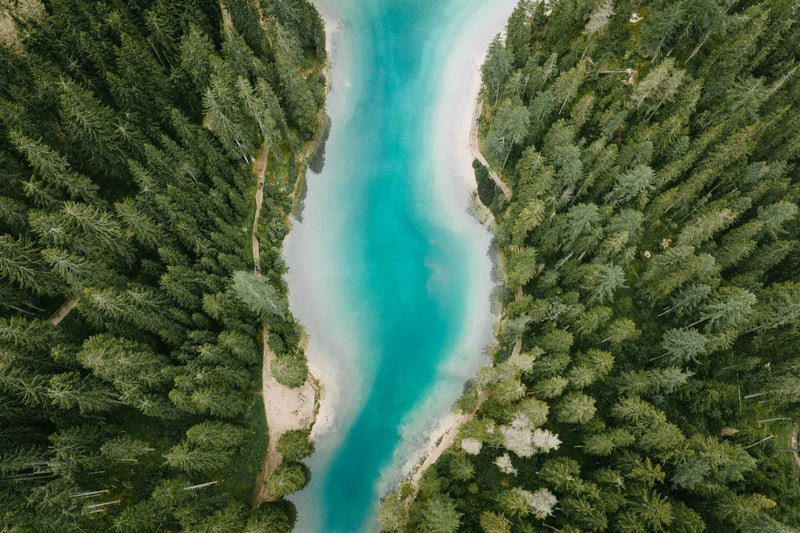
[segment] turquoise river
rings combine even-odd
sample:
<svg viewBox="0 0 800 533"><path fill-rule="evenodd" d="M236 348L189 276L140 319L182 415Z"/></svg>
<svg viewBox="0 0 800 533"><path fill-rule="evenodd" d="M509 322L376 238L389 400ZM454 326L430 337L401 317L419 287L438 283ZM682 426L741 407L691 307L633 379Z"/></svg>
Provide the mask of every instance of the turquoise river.
<svg viewBox="0 0 800 533"><path fill-rule="evenodd" d="M323 173L308 175L308 189L302 219L295 222L285 248L292 311L310 335L308 354L313 371L325 384L325 396L314 435L318 451L308 462L313 476L310 486L293 498L298 508L297 532L306 533L349 533L377 530L374 515L381 492L403 478L428 444L435 426L461 392L464 382L485 360L485 350L492 333L490 233L467 213L472 187L470 181L469 128L478 81L477 69L491 37L502 29L515 1L511 0L320 0L315 2L326 19L332 67L332 91L327 105L332 125Z"/></svg>

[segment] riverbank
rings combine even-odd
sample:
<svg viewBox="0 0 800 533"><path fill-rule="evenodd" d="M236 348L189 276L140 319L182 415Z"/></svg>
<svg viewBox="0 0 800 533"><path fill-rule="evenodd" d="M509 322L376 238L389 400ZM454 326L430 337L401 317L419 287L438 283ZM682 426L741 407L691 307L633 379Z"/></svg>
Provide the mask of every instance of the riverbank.
<svg viewBox="0 0 800 533"><path fill-rule="evenodd" d="M335 360L345 352L341 344L331 341L320 335L320 324L327 319L324 312L311 318L303 310L318 309L321 294L324 290L324 284L308 284L308 280L321 273L317 267L321 262L319 256L304 255L297 261L292 260L296 243L310 241L310 236L304 232L303 226L309 183L307 171L313 160L326 150L334 120L341 120L341 115L333 111L334 119L329 115L329 109L342 108L341 103L331 103L331 95L334 85L333 63L339 63L342 52L342 23L328 10L320 10L325 23L327 60L322 72L326 80L326 105L320 116L324 129L319 132L318 137L304 158L304 171L299 174L292 196L293 202L291 218L292 228L284 241L283 251L289 270L285 276L289 291L290 308L303 329L303 346L311 374L323 377L319 405L311 436L314 441L336 427L343 381L343 375ZM314 177L319 179L324 170L324 164L312 170ZM319 251L322 247L315 241L311 249ZM334 94L334 98L340 97L340 91ZM319 9L320 2L314 2Z"/></svg>
<svg viewBox="0 0 800 533"><path fill-rule="evenodd" d="M295 220L284 247L291 311L310 336L307 353L310 366L323 365L330 374L313 434L318 451L307 461L314 475L309 487L291 498L299 508L297 532L373 531L374 513L382 488L409 474L424 450L431 432L479 367L488 363L486 348L494 334L492 234L473 218L475 188L469 144L472 105L480 85L479 67L492 36L501 29L515 2L507 0L487 5L477 0L428 4L420 0L381 4L354 0L314 2L326 19L333 88L327 102L332 124L323 172L309 179L302 220Z"/></svg>
<svg viewBox="0 0 800 533"><path fill-rule="evenodd" d="M394 460L394 471L386 471L381 486L381 495L392 489L402 480L411 480L414 487L424 472L455 440L458 426L470 417L469 413L454 412L451 407L480 367L490 363L488 352L494 343L495 326L501 313L497 288L504 269L502 257L494 244L495 221L490 211L479 201L472 162L480 148L472 139L477 136L476 121L480 111L481 66L492 37L501 31L516 2L500 1L476 8L465 17L453 12L453 20L460 21L455 32L444 42L449 54L442 70L434 105L436 109L431 126L433 133L429 141L437 162L435 180L430 185L440 210L457 231L466 232L477 222L481 225L479 233L483 251L469 297L460 349L455 350L441 365L437 383L428 400L407 423L415 428L408 431L408 445L401 462Z"/></svg>
<svg viewBox="0 0 800 533"><path fill-rule="evenodd" d="M507 201L511 200L512 194L510 188L504 183L499 175L491 167L483 155L480 144L479 135L479 123L483 113L483 100L479 97L475 103L472 117L470 133L470 148L472 157L478 161L488 169L489 176L503 193Z"/></svg>
<svg viewBox="0 0 800 533"><path fill-rule="evenodd" d="M268 435L268 448L255 485L251 505L256 506L264 502L280 499L273 493L269 483L270 477L283 459L277 447L280 437L289 430L313 428L320 396L319 382L311 370L306 381L301 387L289 388L282 385L272 376L271 365L276 356L268 344L269 332L265 329L260 333L263 352L262 375L262 388L261 392ZM255 211L252 228L252 250L255 276L261 276L260 244L258 238L258 224L263 202L263 193L270 150L267 145L263 144L253 165L253 171L257 178L255 201Z"/></svg>

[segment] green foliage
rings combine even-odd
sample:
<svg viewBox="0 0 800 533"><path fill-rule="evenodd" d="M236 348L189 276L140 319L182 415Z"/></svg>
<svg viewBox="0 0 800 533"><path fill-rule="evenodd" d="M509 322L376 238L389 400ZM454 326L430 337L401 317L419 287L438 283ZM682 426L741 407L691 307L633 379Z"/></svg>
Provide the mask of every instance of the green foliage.
<svg viewBox="0 0 800 533"><path fill-rule="evenodd" d="M792 475L791 451L784 451L800 412L798 256L798 137L800 81L797 72L799 30L784 23L789 1L732 4L714 0L621 2L560 0L546 4L520 1L508 22L506 39L492 42L482 70L484 111L480 131L487 159L511 190L511 202L496 202L482 167L475 164L480 196L496 203L497 240L505 256L504 312L492 365L479 371L467 402L486 397L459 432L469 456L444 455L434 467L439 476L434 490L410 505L408 530L425 530L424 511L445 501L454 502L463 531L623 531L627 532L786 531L800 528L800 489Z"/></svg>
<svg viewBox="0 0 800 533"><path fill-rule="evenodd" d="M283 434L279 439L277 446L278 452L282 454L283 458L287 461L298 461L310 456L314 451L314 446L310 438L310 431L304 430L290 430Z"/></svg>
<svg viewBox="0 0 800 533"><path fill-rule="evenodd" d="M301 387L305 382L308 375L308 368L306 358L302 355L285 355L279 356L272 360L271 367L271 371L272 375L278 383L287 387L292 388Z"/></svg>
<svg viewBox="0 0 800 533"><path fill-rule="evenodd" d="M270 487L276 495L282 497L302 489L309 482L306 468L301 463L291 462L282 462L275 470L270 478Z"/></svg>
<svg viewBox="0 0 800 533"><path fill-rule="evenodd" d="M233 276L233 282L232 286L238 298L247 305L250 310L264 317L275 315L283 318L286 314L286 304L281 297L280 293L273 287L269 283L265 278L258 276L250 271L236 271Z"/></svg>
<svg viewBox="0 0 800 533"><path fill-rule="evenodd" d="M486 206L491 208L494 204L495 200L500 192L499 189L493 180L489 177L489 170L477 160L473 160L473 165L477 186L478 196L481 202Z"/></svg>
<svg viewBox="0 0 800 533"><path fill-rule="evenodd" d="M507 521L500 515L490 512L485 512L481 515L480 522L482 530L486 533L511 533L511 529Z"/></svg>
<svg viewBox="0 0 800 533"><path fill-rule="evenodd" d="M456 510L455 502L448 498L444 497L436 497L431 499L426 503L423 511L423 515L428 528L432 533L455 533L459 527L462 514Z"/></svg>
<svg viewBox="0 0 800 533"><path fill-rule="evenodd" d="M276 533L288 533L293 528L293 522L290 517L285 508L279 504L272 504L266 503L261 505L253 511L252 515L248 520L243 533L260 533L264 531L268 531Z"/></svg>
<svg viewBox="0 0 800 533"><path fill-rule="evenodd" d="M393 532L399 532L403 531L408 521L406 506L400 496L397 492L393 492L386 495L379 506L378 519L383 526L385 530Z"/></svg>
<svg viewBox="0 0 800 533"><path fill-rule="evenodd" d="M475 470L474 465L467 455L453 455L450 461L450 473L453 478L458 481L465 482L469 481L474 478Z"/></svg>
<svg viewBox="0 0 800 533"><path fill-rule="evenodd" d="M262 257L278 257L291 201L279 181L297 156L298 140L316 133L322 93L316 81L325 57L322 21L312 4L291 0L292 10L262 13L258 4L244 0L204 1L85 2L62 0L45 3L39 17L17 21L24 43L15 51L0 45L0 167L0 407L1 529L19 531L290 531L295 514L291 506L278 504L251 509L252 485L266 447L263 406L254 394L261 380L264 338L282 344L281 354L297 352L298 326L289 318L279 262L261 261L262 279L252 275L251 237L242 229L253 226L253 162L262 143L271 148L259 228L271 228L266 237L259 234ZM298 459L313 450L307 439L290 446ZM278 58L272 46L280 40L286 53Z"/></svg>

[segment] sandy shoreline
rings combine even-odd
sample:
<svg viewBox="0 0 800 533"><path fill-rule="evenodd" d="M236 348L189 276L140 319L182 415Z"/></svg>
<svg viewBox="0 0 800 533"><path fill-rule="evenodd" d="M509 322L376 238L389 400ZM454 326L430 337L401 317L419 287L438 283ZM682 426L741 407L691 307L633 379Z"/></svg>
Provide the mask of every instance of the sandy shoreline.
<svg viewBox="0 0 800 533"><path fill-rule="evenodd" d="M466 310L460 336L451 354L442 360L435 384L399 427L402 437L392 461L384 468L376 489L385 490L410 475L441 434L435 428L446 429L454 425L449 408L460 395L465 384L481 366L487 364L486 347L493 341L496 318L492 307L496 268L491 251L493 236L489 230L475 221L476 208L473 201L475 186L470 138L473 108L480 88L480 67L492 37L502 29L517 0L501 0L469 7L453 2L443 27L450 37L437 39L437 45L425 51L445 58L432 104L429 122L433 180L426 184L431 216L463 240L469 263L466 291ZM360 411L367 377L361 378L367 346L362 346L358 334L359 310L343 309L342 291L335 286L351 274L330 261L333 238L345 223L327 197L343 147L342 132L359 103L351 100L360 93L351 86L365 82L352 62L358 45L347 15L347 6L333 0L313 0L325 20L329 59L333 67L331 82L333 86L326 105L333 124L327 150L328 160L321 174L310 176L302 223L296 219L284 245L291 312L309 335L306 353L311 371L324 383L324 391L313 433L318 452L307 461L315 477L309 488L291 497L301 510L297 532L318 531L323 479L354 415ZM479 219L492 220L487 211Z"/></svg>
<svg viewBox="0 0 800 533"><path fill-rule="evenodd" d="M320 398L319 407L312 431L312 439L316 439L336 427L336 410L337 400L340 396L340 380L333 355L335 351L326 346L310 334L305 324L303 324L303 346L308 363L309 370L317 379L320 385ZM325 24L328 63L324 70L328 84L327 95L329 99L334 86L334 78L332 72L332 64L336 56L341 52L342 24L329 13L321 13ZM291 231L287 236L284 243L284 249L290 247L292 238L296 236ZM302 212L294 216L294 224L302 223ZM324 110L327 114L329 104L326 99L326 106ZM308 176L305 175L306 189L308 186ZM309 306L307 302L299 305L301 307ZM290 290L296 284L290 283ZM288 275L286 281L291 281Z"/></svg>
<svg viewBox="0 0 800 533"><path fill-rule="evenodd" d="M443 42L449 53L441 73L441 84L437 91L431 143L437 159L432 193L447 224L457 232L479 239L483 255L473 269L462 339L452 354L444 359L439 369L436 385L404 424L404 437L390 466L384 471L380 484L380 493L385 494L404 479L418 479L423 469L430 465L447 448L444 444L455 437L456 427L470 415L452 411L452 404L461 394L465 383L473 378L479 368L490 362L486 352L494 340L494 327L498 319L495 292L498 271L502 269L493 246L494 219L491 214L476 198L477 189L472 162L474 157L472 134L481 82L480 69L492 38L503 30L507 19L516 4L516 0L499 0L482 5L457 25L457 33L450 42ZM476 219L481 225L478 231L475 227Z"/></svg>
<svg viewBox="0 0 800 533"><path fill-rule="evenodd" d="M283 460L277 446L280 437L289 430L307 429L313 426L319 394L314 376L310 373L303 386L291 389L278 383L272 375L270 366L277 356L268 346L269 331L265 328L260 333L263 352L262 369L262 396L268 434L268 449L260 470L252 498L252 505L256 506L266 501L273 501L278 498L273 492L269 484L270 477ZM269 147L263 143L253 164L253 171L257 178L257 183L251 241L255 275L261 277L260 260L260 244L258 238L258 224L264 196L263 191L269 155Z"/></svg>

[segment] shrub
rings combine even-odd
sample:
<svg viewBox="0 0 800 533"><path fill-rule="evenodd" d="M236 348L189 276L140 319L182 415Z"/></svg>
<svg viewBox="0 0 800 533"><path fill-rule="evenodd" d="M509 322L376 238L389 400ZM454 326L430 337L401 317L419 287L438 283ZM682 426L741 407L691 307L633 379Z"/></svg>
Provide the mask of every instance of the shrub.
<svg viewBox="0 0 800 533"><path fill-rule="evenodd" d="M290 461L296 461L310 456L314 451L314 447L313 443L310 439L310 431L306 430L290 430L283 434L279 439L277 446L278 452L282 454L285 460Z"/></svg>
<svg viewBox="0 0 800 533"><path fill-rule="evenodd" d="M282 385L291 388L300 387L305 383L308 373L307 361L304 356L298 355L282 355L275 358L271 364L271 372L276 381Z"/></svg>

